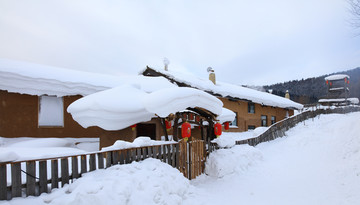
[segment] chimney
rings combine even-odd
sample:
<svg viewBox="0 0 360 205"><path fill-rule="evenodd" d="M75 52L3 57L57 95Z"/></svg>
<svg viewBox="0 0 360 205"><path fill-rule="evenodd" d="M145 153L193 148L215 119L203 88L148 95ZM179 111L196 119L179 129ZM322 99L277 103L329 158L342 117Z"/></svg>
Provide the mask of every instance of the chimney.
<svg viewBox="0 0 360 205"><path fill-rule="evenodd" d="M288 90L286 90L285 98L290 99L290 95Z"/></svg>
<svg viewBox="0 0 360 205"><path fill-rule="evenodd" d="M169 61L165 56L163 60L165 71L168 71L168 66L170 62Z"/></svg>
<svg viewBox="0 0 360 205"><path fill-rule="evenodd" d="M216 79L214 70L210 67L209 68L208 66L207 71L209 74L209 80L213 82L215 86L216 84Z"/></svg>

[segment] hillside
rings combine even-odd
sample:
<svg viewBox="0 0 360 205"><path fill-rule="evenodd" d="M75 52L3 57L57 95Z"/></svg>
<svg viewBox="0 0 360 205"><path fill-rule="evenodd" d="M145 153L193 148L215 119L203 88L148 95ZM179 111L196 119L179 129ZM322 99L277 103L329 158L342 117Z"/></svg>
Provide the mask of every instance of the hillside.
<svg viewBox="0 0 360 205"><path fill-rule="evenodd" d="M346 74L350 76L350 82L349 86L350 90L350 96L360 98L360 67L353 69L342 72L339 72L321 76L299 80L296 80L264 86L265 89L268 90L272 89L273 91L272 93L276 95L283 96L285 95L286 90L289 90L290 94L292 100L298 102L302 104L308 104L317 102L319 98L323 97L327 94L327 90L326 85L324 79L327 76L335 74Z"/></svg>

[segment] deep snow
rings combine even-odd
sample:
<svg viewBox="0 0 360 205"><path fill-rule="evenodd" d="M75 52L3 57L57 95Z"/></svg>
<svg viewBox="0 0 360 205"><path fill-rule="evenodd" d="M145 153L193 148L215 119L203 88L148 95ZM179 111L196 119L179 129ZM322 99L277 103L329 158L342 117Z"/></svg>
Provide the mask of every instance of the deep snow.
<svg viewBox="0 0 360 205"><path fill-rule="evenodd" d="M73 183L55 191L50 194L44 194L37 198L33 197L15 199L11 201L0 202L0 204L156 204L249 204L286 205L290 204L313 205L337 205L341 204L352 205L359 204L360 198L360 126L360 112L345 115L341 114L322 115L314 120L310 119L298 125L287 132L285 137L253 147L246 145L241 145L228 149L221 149L212 153L208 160L205 174L190 182L181 175L179 171L155 159L148 159L142 162L135 162L129 165L118 165L105 170L100 170L87 174Z"/></svg>

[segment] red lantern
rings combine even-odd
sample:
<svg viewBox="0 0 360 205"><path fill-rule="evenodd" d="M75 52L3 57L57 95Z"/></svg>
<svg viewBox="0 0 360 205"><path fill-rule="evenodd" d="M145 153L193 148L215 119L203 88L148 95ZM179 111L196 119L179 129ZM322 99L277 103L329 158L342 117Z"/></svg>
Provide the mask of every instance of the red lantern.
<svg viewBox="0 0 360 205"><path fill-rule="evenodd" d="M171 129L171 125L172 127L171 121L166 120L165 123L167 131L169 131Z"/></svg>
<svg viewBox="0 0 360 205"><path fill-rule="evenodd" d="M135 130L137 125L135 124L130 126L133 132Z"/></svg>
<svg viewBox="0 0 360 205"><path fill-rule="evenodd" d="M189 115L189 120L194 120L194 115L195 114L191 113Z"/></svg>
<svg viewBox="0 0 360 205"><path fill-rule="evenodd" d="M345 84L347 82L347 78L344 78Z"/></svg>
<svg viewBox="0 0 360 205"><path fill-rule="evenodd" d="M330 86L332 86L332 82L330 82Z"/></svg>
<svg viewBox="0 0 360 205"><path fill-rule="evenodd" d="M200 116L197 115L195 118L196 123L197 122L200 122Z"/></svg>
<svg viewBox="0 0 360 205"><path fill-rule="evenodd" d="M214 132L217 138L218 137L222 134L222 127L220 123L216 123L214 126Z"/></svg>
<svg viewBox="0 0 360 205"><path fill-rule="evenodd" d="M347 80L347 84L349 84L349 80Z"/></svg>
<svg viewBox="0 0 360 205"><path fill-rule="evenodd" d="M229 122L225 122L224 124L224 128L225 130L229 130Z"/></svg>
<svg viewBox="0 0 360 205"><path fill-rule="evenodd" d="M327 86L329 83L327 79L326 82Z"/></svg>
<svg viewBox="0 0 360 205"><path fill-rule="evenodd" d="M186 122L184 122L181 127L181 129L182 137L183 137L186 142L191 135L191 127L190 123Z"/></svg>

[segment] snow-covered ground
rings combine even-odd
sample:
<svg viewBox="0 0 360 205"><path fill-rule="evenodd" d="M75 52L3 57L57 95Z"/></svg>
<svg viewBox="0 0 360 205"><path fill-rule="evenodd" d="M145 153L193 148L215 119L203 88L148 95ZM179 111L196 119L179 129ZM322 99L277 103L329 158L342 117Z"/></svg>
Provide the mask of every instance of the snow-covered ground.
<svg viewBox="0 0 360 205"><path fill-rule="evenodd" d="M148 159L142 162L137 162L127 165L119 165L103 170L98 170L90 173L63 188L55 190L50 194L43 194L39 197L16 198L10 201L2 201L0 204L250 204L285 205L292 204L310 205L335 204L357 205L360 201L360 128L360 112L345 115L341 114L322 115L314 120L310 119L288 131L285 137L253 147L246 145L235 146L229 149L221 149L213 152L207 162L206 173L191 181L186 180L179 171L155 159Z"/></svg>

